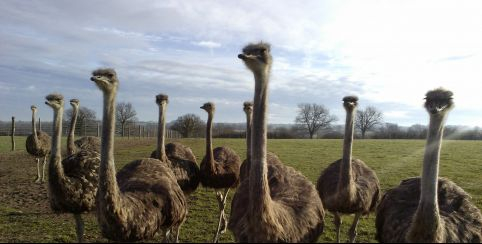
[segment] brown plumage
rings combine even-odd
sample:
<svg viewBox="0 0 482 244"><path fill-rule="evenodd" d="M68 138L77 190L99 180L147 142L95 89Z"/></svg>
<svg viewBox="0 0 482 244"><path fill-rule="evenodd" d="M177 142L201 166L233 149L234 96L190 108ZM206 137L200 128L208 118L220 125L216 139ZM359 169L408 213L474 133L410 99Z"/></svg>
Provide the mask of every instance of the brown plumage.
<svg viewBox="0 0 482 244"><path fill-rule="evenodd" d="M26 149L28 153L36 158L37 164L37 177L35 181L37 183L41 183L45 181L45 166L47 161L47 157L50 152L51 148L51 137L46 133L41 131L37 131L35 114L36 114L37 107L32 105L31 107L32 113L32 134L27 137L26 142ZM42 168L40 165L40 158L43 158L43 163Z"/></svg>
<svg viewBox="0 0 482 244"><path fill-rule="evenodd" d="M377 209L376 224L377 233L376 238L381 242L445 242L478 243L482 242L482 215L480 210L470 201L471 197L461 188L448 179L438 177L440 153L446 116L453 106L452 92L440 88L427 92L426 97L425 107L429 114L430 119L421 177L411 178L402 181L400 185L387 191L384 195Z"/></svg>
<svg viewBox="0 0 482 244"><path fill-rule="evenodd" d="M225 232L227 225L227 220L224 211L228 194L230 188L234 188L238 185L241 161L238 155L231 149L227 147L216 147L213 151L212 146L212 124L215 108L213 103L207 102L200 108L205 110L208 114L208 118L206 132L206 153L200 165L200 180L203 186L215 189L220 210L220 214L217 231L216 231L213 242L218 242L219 234ZM220 193L220 189L225 189L224 193Z"/></svg>
<svg viewBox="0 0 482 244"><path fill-rule="evenodd" d="M346 111L346 115L345 135L343 149L343 157L329 165L320 175L317 182L317 189L325 209L333 213L335 217L335 221L337 237L337 242L340 242L340 236L341 214L355 214L354 221L349 231L349 238L350 242L354 242L357 234L356 230L359 219L362 215L366 215L375 210L380 194L380 188L379 181L375 172L359 159L352 159L352 147L354 127L354 119L356 112L358 98L354 96L348 96L343 98L343 105Z"/></svg>
<svg viewBox="0 0 482 244"><path fill-rule="evenodd" d="M94 71L91 80L95 82L104 95L103 129L102 133L101 162L99 174L99 188L97 198L97 219L103 236L114 241L140 241L150 239L159 231L178 230L187 217L187 201L181 189L177 183L173 171L162 162L156 159L148 158L133 161L124 166L116 175L114 155L115 109L115 98L119 82L114 69L99 69Z"/></svg>
<svg viewBox="0 0 482 244"><path fill-rule="evenodd" d="M62 160L61 155L62 117L64 103L62 94L51 94L46 97L46 104L53 108L54 112L54 119L53 128L54 134L49 165L49 200L52 210L57 213L73 213L76 221L76 226L78 242L83 242L83 222L81 216L82 213L90 211L94 208L98 184L98 172L100 161L100 155L94 151L83 151L73 154Z"/></svg>
<svg viewBox="0 0 482 244"><path fill-rule="evenodd" d="M273 157L267 157L267 122L268 88L269 74L272 61L269 44L262 43L248 45L238 57L242 59L255 76L255 88L251 150L251 163L249 177L243 180L235 193L232 203L232 210L228 227L233 233L236 241L241 242L315 242L323 231L324 221L324 212L322 203L313 184L299 172L292 168L284 165Z"/></svg>
<svg viewBox="0 0 482 244"><path fill-rule="evenodd" d="M70 99L70 103L72 107L72 113L70 129L67 140L67 148L68 156L81 150L85 150L94 151L100 154L100 138L91 136L85 136L79 139L74 141L75 133L75 127L79 110L80 103L78 99Z"/></svg>
<svg viewBox="0 0 482 244"><path fill-rule="evenodd" d="M159 106L158 141L158 148L152 152L150 157L158 159L161 161L166 162L173 172L177 180L177 182L185 194L188 195L196 190L200 182L199 169L196 159L191 149L177 142L171 143L165 145L165 117L168 100L168 96L164 94L160 94L156 96L156 102Z"/></svg>

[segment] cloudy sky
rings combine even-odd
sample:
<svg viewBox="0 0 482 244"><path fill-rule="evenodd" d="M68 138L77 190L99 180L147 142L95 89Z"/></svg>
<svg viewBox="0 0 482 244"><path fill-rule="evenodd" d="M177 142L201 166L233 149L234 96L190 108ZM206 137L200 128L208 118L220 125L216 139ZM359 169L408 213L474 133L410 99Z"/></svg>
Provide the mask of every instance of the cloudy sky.
<svg viewBox="0 0 482 244"><path fill-rule="evenodd" d="M375 106L384 113L384 121L402 125L427 124L427 116L422 106L425 93L429 90L441 86L453 91L455 106L449 117L448 124L482 126L482 99L478 90L482 81L482 1L422 1L414 0L372 1L368 0L298 1L197 1L56 1L2 0L0 6L0 120L9 120L13 115L22 120L30 120L30 105L35 104L39 107L39 116L51 121L52 112L44 103L44 96L52 92L61 92L67 99L78 98L82 105L95 110L98 118L102 117L102 94L89 79L91 71L99 67L114 67L121 81L117 101L132 102L141 121L157 121L157 107L154 102L156 93L169 94L168 122L186 113L194 113L206 120L206 113L199 108L204 102L211 101L217 104L215 122L243 122L242 102L252 99L254 83L252 75L236 56L246 43L262 41L271 43L274 61L270 86L270 123L293 123L298 103L316 103L326 105L342 124L345 118L340 99L347 94L360 96L360 107Z"/></svg>

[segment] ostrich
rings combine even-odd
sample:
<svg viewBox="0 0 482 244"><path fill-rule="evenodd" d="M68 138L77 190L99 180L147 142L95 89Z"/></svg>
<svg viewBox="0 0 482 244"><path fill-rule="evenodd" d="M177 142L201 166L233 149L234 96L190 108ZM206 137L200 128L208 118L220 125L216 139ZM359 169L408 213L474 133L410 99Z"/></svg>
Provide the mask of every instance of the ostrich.
<svg viewBox="0 0 482 244"><path fill-rule="evenodd" d="M157 232L172 229L178 229L186 219L187 214L186 199L171 169L157 159L145 158L133 161L125 165L116 175L114 155L115 109L115 99L119 83L116 73L113 69L98 69L93 71L91 79L103 93L104 102L103 111L103 121L101 147L101 159L99 175L99 188L97 198L97 219L103 236L110 240L131 242L152 239Z"/></svg>
<svg viewBox="0 0 482 244"><path fill-rule="evenodd" d="M244 102L243 107L243 109L246 114L247 125L246 132L246 138L247 156L245 160L243 162L240 167L240 181L244 180L244 179L248 178L249 174L250 167L251 151L251 136L252 120L252 116L253 106L252 102ZM276 154L275 154L271 152L267 152L267 160L268 164L273 161L275 161L279 160L279 159Z"/></svg>
<svg viewBox="0 0 482 244"><path fill-rule="evenodd" d="M151 158L159 159L161 161L167 163L166 165L172 170L183 193L187 196L196 190L199 184L199 168L195 156L190 148L176 142L165 145L165 117L168 100L168 96L164 94L160 94L156 96L156 102L159 107L159 119L158 128L157 149L151 153ZM169 232L176 235L176 240L178 240L179 233L179 229L177 230L169 230Z"/></svg>
<svg viewBox="0 0 482 244"><path fill-rule="evenodd" d="M49 164L49 177L48 181L49 197L50 206L55 213L72 213L75 219L78 242L83 242L84 225L81 216L82 213L90 211L94 208L98 184L98 172L100 161L100 155L96 152L92 151L82 150L62 160L61 155L62 116L64 103L62 94L51 94L46 97L46 103L54 110L53 139Z"/></svg>
<svg viewBox="0 0 482 244"><path fill-rule="evenodd" d="M279 160L272 159L267 163L267 122L268 89L269 75L272 62L269 44L265 43L247 45L238 56L254 74L255 82L255 89L252 124L251 165L248 178L242 181L233 198L231 214L228 227L233 233L237 242L315 242L323 231L324 221L324 211L322 203L313 184L304 176L293 168L285 165Z"/></svg>
<svg viewBox="0 0 482 244"><path fill-rule="evenodd" d="M159 121L158 128L157 149L151 153L151 158L159 159L160 161L167 162L176 177L178 183L185 194L188 195L195 191L199 184L199 168L195 156L190 148L176 142L165 145L165 116L168 100L168 96L163 94L156 95L156 102L159 107Z"/></svg>
<svg viewBox="0 0 482 244"><path fill-rule="evenodd" d="M206 153L200 165L200 179L203 186L216 189L215 191L220 210L218 225L216 233L213 242L218 243L219 235L225 232L227 225L227 220L224 211L228 194L230 188L235 188L239 182L239 174L241 161L238 155L231 149L227 147L216 147L213 151L212 146L212 128L215 105L210 102L203 104L200 108L205 110L208 114L208 118L206 132ZM219 190L225 188L224 193Z"/></svg>
<svg viewBox="0 0 482 244"><path fill-rule="evenodd" d="M376 225L377 232L376 237L380 242L442 242L477 243L482 241L482 215L480 210L470 201L471 197L460 187L448 179L438 177L440 153L442 141L444 125L446 117L453 106L452 92L439 87L426 93L425 107L429 114L430 119L424 157L421 177L416 177L403 180L400 185L386 192L377 208Z"/></svg>
<svg viewBox="0 0 482 244"><path fill-rule="evenodd" d="M247 149L246 158L241 165L240 170L240 181L244 180L245 179L249 176L250 160L251 156L251 138L252 118L252 114L253 106L252 102L244 102L243 107L243 111L245 112L246 116L246 147Z"/></svg>
<svg viewBox="0 0 482 244"><path fill-rule="evenodd" d="M321 174L317 182L317 190L325 208L334 214L334 220L336 228L337 237L337 242L340 243L340 236L341 214L355 214L354 220L349 231L349 241L354 242L357 234L356 230L359 220L362 215L366 215L375 210L379 198L380 188L379 181L375 172L371 169L360 159L352 159L352 147L354 127L354 119L356 112L358 98L354 96L347 96L343 98L343 105L346 111L346 117L345 132L343 150L343 157L329 165Z"/></svg>
<svg viewBox="0 0 482 244"><path fill-rule="evenodd" d="M49 135L39 130L37 132L35 115L37 110L37 106L31 105L32 115L32 134L27 137L26 142L26 149L28 153L36 157L37 163L37 177L35 181L37 183L43 183L45 180L45 167L47 160L47 156L50 152L51 146L51 139ZM41 170L40 163L40 158L44 158L43 163Z"/></svg>
<svg viewBox="0 0 482 244"><path fill-rule="evenodd" d="M71 124L69 134L67 140L67 151L69 155L73 154L77 151L82 150L92 150L100 154L100 145L101 143L99 138L90 136L85 136L79 139L74 141L75 131L75 127L79 110L80 103L78 99L70 99L70 103L73 109L72 111Z"/></svg>

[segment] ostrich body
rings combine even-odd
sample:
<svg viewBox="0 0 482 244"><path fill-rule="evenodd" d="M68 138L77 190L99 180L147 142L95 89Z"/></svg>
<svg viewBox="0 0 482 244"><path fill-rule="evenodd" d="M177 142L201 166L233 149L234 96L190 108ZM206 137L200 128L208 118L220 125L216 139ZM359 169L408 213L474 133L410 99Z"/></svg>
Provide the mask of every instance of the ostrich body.
<svg viewBox="0 0 482 244"><path fill-rule="evenodd" d="M482 215L480 211L470 200L470 196L460 187L450 180L438 177L439 161L445 120L448 113L453 106L452 92L440 88L428 92L426 96L425 107L429 114L430 119L424 157L421 177L405 179L395 188L388 190L384 195L377 209L376 222L377 233L376 238L381 242L450 242L473 243L482 241Z"/></svg>
<svg viewBox="0 0 482 244"><path fill-rule="evenodd" d="M70 103L73 109L71 121L71 125L69 133L67 140L67 149L68 155L74 154L78 151L83 150L96 151L94 152L100 153L100 145L101 143L99 138L90 136L86 136L74 141L75 131L75 127L79 110L80 103L78 99L70 99Z"/></svg>
<svg viewBox="0 0 482 244"><path fill-rule="evenodd" d="M62 94L51 94L46 97L46 104L53 108L54 112L53 135L53 139L50 159L49 164L49 177L48 181L49 197L50 206L55 213L73 213L76 221L76 226L78 242L83 242L83 222L81 216L82 213L90 211L94 208L98 184L98 172L100 161L100 156L97 152L93 151L82 150L75 154L71 154L66 158L62 160L61 155L62 116L64 103Z"/></svg>
<svg viewBox="0 0 482 244"><path fill-rule="evenodd" d="M183 191L185 195L189 195L196 190L199 184L199 168L195 156L190 148L176 142L165 145L165 118L166 108L168 101L168 96L163 94L156 95L156 102L159 107L159 117L157 145L157 149L151 153L151 158L159 159L161 161L166 162L173 172L177 180L177 182Z"/></svg>
<svg viewBox="0 0 482 244"><path fill-rule="evenodd" d="M35 181L37 183L41 183L45 181L45 166L47 161L47 157L50 152L51 146L51 139L49 135L39 130L37 132L35 115L38 107L31 105L32 115L32 134L27 137L26 142L26 148L27 152L35 157L37 162L37 177ZM43 158L43 162L42 167L40 165L40 158Z"/></svg>
<svg viewBox="0 0 482 244"><path fill-rule="evenodd" d="M340 242L340 236L341 214L355 214L354 220L349 232L349 238L350 242L354 242L357 234L356 230L359 219L362 215L366 215L375 210L380 194L380 188L379 181L375 172L371 169L361 160L352 158L352 147L354 127L354 120L358 98L354 96L348 96L343 98L343 105L347 114L346 118L345 131L343 150L343 157L329 165L321 174L317 182L317 190L325 208L334 214L334 221L336 226L337 238L337 242Z"/></svg>
<svg viewBox="0 0 482 244"><path fill-rule="evenodd" d="M270 69L272 61L269 44L262 43L258 44L250 44L243 49L243 53L238 56L254 74L255 80L255 89L252 127L251 162L249 177L242 181L233 198L231 214L228 227L233 233L237 242L315 242L323 231L324 221L324 212L322 203L313 184L303 175L291 167L285 166L281 161L272 159L267 163L267 120L266 122L268 99L268 85Z"/></svg>
<svg viewBox="0 0 482 244"><path fill-rule="evenodd" d="M150 158L139 159L126 164L116 175L114 155L115 111L115 99L119 82L114 69L98 69L93 72L91 78L102 92L104 97L101 154L101 161L99 175L99 188L97 198L97 219L103 236L114 241L139 241L153 238L157 232L180 227L187 217L186 199L177 182L172 170L159 160Z"/></svg>
<svg viewBox="0 0 482 244"><path fill-rule="evenodd" d="M227 220L224 211L228 194L230 188L235 188L239 183L239 176L241 160L237 154L231 149L227 147L216 147L213 151L212 146L212 124L215 107L213 103L207 102L200 108L205 110L208 114L208 118L206 132L206 153L200 165L200 179L203 186L210 188L214 188L217 198L220 212L218 226L213 242L218 242L219 234L225 232L227 225ZM225 189L223 194L220 189Z"/></svg>

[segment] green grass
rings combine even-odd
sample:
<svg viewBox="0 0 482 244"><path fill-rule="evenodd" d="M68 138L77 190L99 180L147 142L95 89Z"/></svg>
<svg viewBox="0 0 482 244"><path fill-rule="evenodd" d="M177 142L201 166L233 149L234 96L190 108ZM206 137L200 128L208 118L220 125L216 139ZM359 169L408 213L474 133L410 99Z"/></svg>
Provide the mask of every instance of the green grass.
<svg viewBox="0 0 482 244"><path fill-rule="evenodd" d="M32 182L36 173L35 164L25 151L25 137L17 137L17 150L10 153L10 137L0 137L0 200L0 242L74 242L76 237L73 218L66 214L57 215L50 212L48 205L45 186L38 186ZM399 185L400 180L420 174L425 140L355 140L353 148L353 155L367 163L377 173L383 190ZM443 144L441 155L440 176L447 177L463 188L473 197L472 201L481 209L482 205L482 188L480 175L482 170L482 141L462 141L446 140ZM342 140L269 140L268 150L276 153L285 164L294 167L315 183L320 173L327 165L341 157L342 151ZM217 223L217 205L213 191L200 187L189 199L190 210L188 218L181 231L180 242L208 242L212 240ZM132 160L150 155L155 146L155 139L128 139L116 138L116 165L118 169ZM357 242L375 242L374 214L361 219L358 229ZM86 215L86 240L90 242L107 242L99 233L94 213ZM241 158L245 158L245 142L241 139L218 139L214 138L214 147L224 145L233 148ZM205 146L203 139L181 139L182 143L192 148L199 163L204 155ZM320 237L319 242L332 242L336 239L331 214L327 213L325 221L325 232ZM342 240L346 242L348 229L353 216L343 216ZM233 242L232 236L229 231L221 237L221 242ZM230 214L230 204L233 192L230 191L226 213ZM30 193L37 190L42 193L36 195Z"/></svg>

